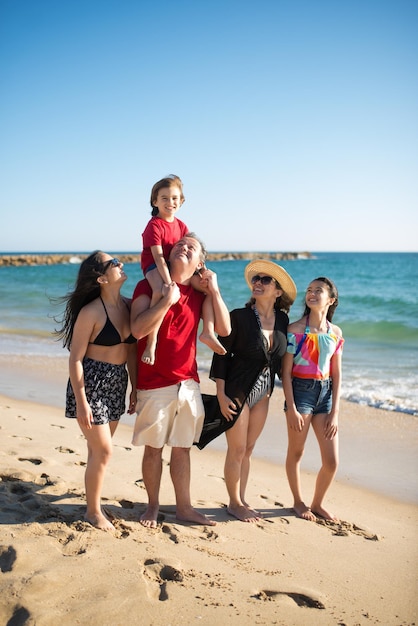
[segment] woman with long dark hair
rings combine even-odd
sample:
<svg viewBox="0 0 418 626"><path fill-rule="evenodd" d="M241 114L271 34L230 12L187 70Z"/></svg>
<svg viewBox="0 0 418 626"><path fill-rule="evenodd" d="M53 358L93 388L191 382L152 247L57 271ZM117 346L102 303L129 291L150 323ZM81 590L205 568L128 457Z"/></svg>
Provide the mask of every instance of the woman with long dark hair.
<svg viewBox="0 0 418 626"><path fill-rule="evenodd" d="M77 419L79 426L87 441L88 457L85 475L85 484L87 507L85 520L100 529L109 530L114 528L101 506L101 494L106 467L112 455L112 438L121 416L125 411L125 400L129 373L132 388L128 413L134 413L136 394L136 339L130 334L130 301L121 295L121 288L127 278L120 261L101 251L95 251L81 263L74 290L59 300L66 305L61 328L55 332L70 351L69 364L69 378L66 397L66 417Z"/></svg>
<svg viewBox="0 0 418 626"><path fill-rule="evenodd" d="M318 277L308 285L305 295L305 308L302 318L288 326L288 347L282 366L282 377L288 433L288 445L286 468L289 484L294 500L293 509L298 516L309 521L315 521L318 517L337 522L336 516L323 507L323 501L336 473L338 465L338 420L341 385L341 358L344 339L340 328L331 323L338 301L338 292L334 283L328 277ZM300 465L310 425L312 426L320 448L322 464L317 477L314 495L310 507L304 503L301 491Z"/></svg>

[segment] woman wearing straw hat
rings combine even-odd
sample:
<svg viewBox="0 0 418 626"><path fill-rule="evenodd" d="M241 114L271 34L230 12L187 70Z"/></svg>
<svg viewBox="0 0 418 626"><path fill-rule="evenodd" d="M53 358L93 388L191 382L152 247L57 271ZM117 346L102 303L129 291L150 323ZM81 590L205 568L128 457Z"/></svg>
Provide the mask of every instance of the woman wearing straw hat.
<svg viewBox="0 0 418 626"><path fill-rule="evenodd" d="M231 312L231 335L219 338L227 351L226 355L214 354L210 376L216 383L218 401L223 416L232 426L226 431L227 445L224 473L229 498L228 513L240 520L246 522L254 522L260 519L260 514L247 503L245 496L250 467L250 458L256 442L262 431L267 417L270 396L274 388L274 378L281 370L281 359L286 351L286 334L289 321L287 313L296 297L296 287L292 279L283 268L273 262L261 259L250 262L245 269L245 279L251 291L251 298L244 308L236 309Z"/></svg>

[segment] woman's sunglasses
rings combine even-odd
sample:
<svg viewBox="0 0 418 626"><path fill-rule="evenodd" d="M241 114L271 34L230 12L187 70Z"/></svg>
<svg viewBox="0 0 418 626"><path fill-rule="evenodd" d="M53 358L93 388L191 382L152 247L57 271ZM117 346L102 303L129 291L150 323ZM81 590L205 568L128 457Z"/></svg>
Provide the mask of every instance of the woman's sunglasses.
<svg viewBox="0 0 418 626"><path fill-rule="evenodd" d="M103 263L103 271L106 272L109 268L110 267L117 267L121 265L121 263L119 259L117 258L113 258Z"/></svg>
<svg viewBox="0 0 418 626"><path fill-rule="evenodd" d="M275 280L270 276L264 276L256 275L252 277L251 278L251 282L252 284L256 284L257 282L261 282L262 285L267 285L271 283L271 282Z"/></svg>

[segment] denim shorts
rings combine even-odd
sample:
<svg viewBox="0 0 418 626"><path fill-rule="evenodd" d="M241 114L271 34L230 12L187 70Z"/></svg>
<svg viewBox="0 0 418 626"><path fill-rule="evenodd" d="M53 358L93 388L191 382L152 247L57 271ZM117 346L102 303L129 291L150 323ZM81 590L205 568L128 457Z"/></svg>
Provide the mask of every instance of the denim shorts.
<svg viewBox="0 0 418 626"><path fill-rule="evenodd" d="M293 378L292 382L295 405L299 413L306 415L329 414L332 407L332 379L330 378L324 380ZM286 402L285 409L286 411Z"/></svg>

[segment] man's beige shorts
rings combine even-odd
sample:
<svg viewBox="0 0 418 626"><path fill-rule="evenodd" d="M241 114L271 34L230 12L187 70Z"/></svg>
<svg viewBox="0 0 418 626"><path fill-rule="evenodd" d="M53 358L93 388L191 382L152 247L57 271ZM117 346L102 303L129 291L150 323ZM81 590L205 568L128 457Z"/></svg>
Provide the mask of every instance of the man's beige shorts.
<svg viewBox="0 0 418 626"><path fill-rule="evenodd" d="M175 385L151 390L138 390L136 408L137 416L134 428L132 445L146 445L156 448L161 448L165 446L190 448L194 442L198 441L202 430L204 417L204 408L198 383L190 379Z"/></svg>

